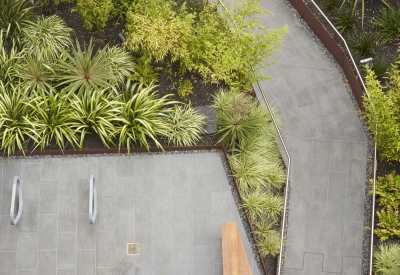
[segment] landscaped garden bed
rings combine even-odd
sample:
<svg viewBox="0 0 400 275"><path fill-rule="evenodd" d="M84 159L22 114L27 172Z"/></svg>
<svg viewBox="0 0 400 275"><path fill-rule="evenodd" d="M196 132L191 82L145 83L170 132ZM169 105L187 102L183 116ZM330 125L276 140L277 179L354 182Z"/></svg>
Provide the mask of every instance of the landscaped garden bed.
<svg viewBox="0 0 400 275"><path fill-rule="evenodd" d="M273 61L269 60L281 44L286 28L267 30L257 23L256 16L264 13L256 0L245 1L230 13L218 13L215 5L196 1L187 2L128 0L94 2L82 1L39 1L33 8L24 0L11 1L1 0L0 7L4 12L0 17L0 146L5 156L50 150L64 150L92 148L111 148L130 152L133 147L146 148L171 146L191 146L221 143L225 146L236 183L260 254L269 267L266 273L274 275L276 258L280 248L280 223L283 206L282 189L286 180L286 172L275 141L276 132L267 109L256 101L251 84L268 77L259 72ZM217 135L206 135L203 131L205 117L193 108L211 104L216 112Z"/></svg>

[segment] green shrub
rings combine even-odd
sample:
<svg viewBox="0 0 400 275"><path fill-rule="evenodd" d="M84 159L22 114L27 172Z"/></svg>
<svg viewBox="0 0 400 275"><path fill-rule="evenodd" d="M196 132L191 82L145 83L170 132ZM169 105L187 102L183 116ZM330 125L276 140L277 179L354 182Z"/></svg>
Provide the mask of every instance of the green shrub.
<svg viewBox="0 0 400 275"><path fill-rule="evenodd" d="M388 70L389 65L387 64L389 63L387 57L383 55L378 55L373 59L372 64L371 70L373 71L375 75L378 80L382 80L386 74Z"/></svg>
<svg viewBox="0 0 400 275"><path fill-rule="evenodd" d="M146 58L139 58L135 67L135 69L131 78L133 80L142 84L147 85L152 84L150 83L155 83L158 81L159 75L154 69L154 68Z"/></svg>
<svg viewBox="0 0 400 275"><path fill-rule="evenodd" d="M179 82L178 93L179 96L183 99L187 99L187 97L188 95L193 93L193 86L190 80L188 79L184 79L184 80Z"/></svg>
<svg viewBox="0 0 400 275"><path fill-rule="evenodd" d="M341 9L337 11L335 19L337 27L337 29L341 31L342 32L346 32L355 29L357 21L357 18L355 14L354 10L344 10L344 11Z"/></svg>
<svg viewBox="0 0 400 275"><path fill-rule="evenodd" d="M341 0L323 0L322 3L322 7L323 9L331 12L334 11L339 8L340 3L339 1Z"/></svg>
<svg viewBox="0 0 400 275"><path fill-rule="evenodd" d="M9 50L6 50L6 41L7 34L2 30L0 30L0 84L14 83L14 78L16 74L15 70L16 66L20 60L22 60L25 53L24 49L20 51L16 47L15 43L11 43Z"/></svg>
<svg viewBox="0 0 400 275"><path fill-rule="evenodd" d="M72 29L68 27L62 19L56 15L45 17L44 16L37 18L35 22L30 22L24 25L23 30L22 28L23 33L22 44L26 49L35 56L38 51L42 57L46 59L57 61L62 53L71 45L71 38L70 36Z"/></svg>
<svg viewBox="0 0 400 275"><path fill-rule="evenodd" d="M85 28L90 31L91 31L95 28L100 31L103 31L105 27L113 9L114 8L112 0L77 0L76 9L83 19Z"/></svg>
<svg viewBox="0 0 400 275"><path fill-rule="evenodd" d="M204 132L203 127L205 124L205 119L207 118L202 115L196 110L188 105L183 106L178 105L172 108L167 118L168 126L166 132L166 136L169 144L173 144L175 146L188 146L195 145L200 139L200 135Z"/></svg>
<svg viewBox="0 0 400 275"><path fill-rule="evenodd" d="M381 8L377 17L372 19L372 24L378 27L379 33L385 43L396 38L400 38L400 6L396 7L396 8L387 3L385 0L381 0L386 6L386 8Z"/></svg>
<svg viewBox="0 0 400 275"><path fill-rule="evenodd" d="M379 249L375 249L373 255L373 266L375 274L380 275L389 275L400 274L398 273L394 273L395 269L399 270L400 266L400 245L396 243L390 244L380 244Z"/></svg>
<svg viewBox="0 0 400 275"><path fill-rule="evenodd" d="M374 139L377 143L380 158L384 160L400 160L400 142L398 137L400 136L400 110L398 107L400 103L399 82L400 84L400 72L399 63L394 63L388 73L388 80L385 86L386 92L383 92L383 88L371 69L367 69L366 83L369 97L365 96L364 101L365 110L364 115L369 129L374 135Z"/></svg>
<svg viewBox="0 0 400 275"><path fill-rule="evenodd" d="M82 148L85 136L91 133L97 134L101 140L104 146L109 147L109 144L114 144L113 140L117 134L117 124L121 119L120 115L121 111L121 103L114 99L118 98L113 94L107 93L103 90L99 91L91 91L87 90L79 93L71 93L70 98L70 107L72 110L72 118L73 124L76 128L76 132L79 136L79 146Z"/></svg>
<svg viewBox="0 0 400 275"><path fill-rule="evenodd" d="M33 110L32 116L28 119L30 124L34 126L40 138L37 142L36 146L39 146L42 151L44 149L54 140L60 149L64 149L66 145L66 141L73 147L80 144L75 130L82 126L73 119L74 115L69 100L71 95L64 90L60 92L51 91L49 92L36 92L33 98L28 104Z"/></svg>
<svg viewBox="0 0 400 275"><path fill-rule="evenodd" d="M266 210L266 201L268 198L269 194L259 188L256 189L251 191L252 192L242 193L242 206L250 219L250 220L254 222L265 214Z"/></svg>
<svg viewBox="0 0 400 275"><path fill-rule="evenodd" d="M269 255L274 256L278 254L280 250L280 246L281 236L280 232L273 230L269 231L269 232L262 235L257 243L261 256L265 257Z"/></svg>
<svg viewBox="0 0 400 275"><path fill-rule="evenodd" d="M32 7L28 7L28 1L22 0L0 0L0 28L3 32L8 34L8 38L15 40L18 44L21 38L22 30L22 26L26 23L30 22L33 18L32 11Z"/></svg>
<svg viewBox="0 0 400 275"><path fill-rule="evenodd" d="M143 84L137 85L138 84L131 85L130 80L126 84L123 99L123 104L120 115L121 119L120 126L118 127L119 141L119 148L126 146L129 154L132 145L137 144L146 148L148 150L150 146L149 141L153 141L157 147L162 148L162 147L157 138L159 136L166 136L169 124L167 123L166 118L170 110L167 106L177 102L168 101L169 95L159 98L156 96L155 85L143 86Z"/></svg>
<svg viewBox="0 0 400 275"><path fill-rule="evenodd" d="M353 43L353 46L356 51L357 55L360 57L364 57L368 56L373 55L375 54L375 50L377 46L378 42L378 37L376 33L366 33L362 30L361 29L357 31L350 38Z"/></svg>
<svg viewBox="0 0 400 275"><path fill-rule="evenodd" d="M67 89L72 91L85 90L101 90L109 88L116 89L116 86L120 84L134 72L134 64L131 57L128 53L117 47L106 47L99 50L95 53L93 52L94 48L92 42L82 51L81 46L77 40L76 45L71 54L66 52L65 55L67 60L60 60L57 64L56 68L57 80L60 82L58 86L63 86L67 85Z"/></svg>
<svg viewBox="0 0 400 275"><path fill-rule="evenodd" d="M1 148L5 154L9 157L18 149L24 153L29 138L36 142L38 141L39 135L34 129L28 120L32 115L32 108L26 103L30 101L27 97L27 91L22 89L18 86L14 86L11 84L5 85L0 82L0 132Z"/></svg>

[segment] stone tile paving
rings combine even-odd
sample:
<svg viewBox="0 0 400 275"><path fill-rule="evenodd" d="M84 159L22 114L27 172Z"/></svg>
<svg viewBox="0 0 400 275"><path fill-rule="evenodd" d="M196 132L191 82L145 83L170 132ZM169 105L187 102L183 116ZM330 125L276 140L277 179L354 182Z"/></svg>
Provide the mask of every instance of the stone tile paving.
<svg viewBox="0 0 400 275"><path fill-rule="evenodd" d="M283 275L326 275L330 274L361 275L364 198L366 174L367 139L341 76L324 52L313 40L309 33L297 20L282 0L262 0L263 7L273 12L275 16L266 16L260 19L265 26L272 27L289 26L289 33L285 35L283 48L276 58L280 60L265 73L272 76L274 80L261 83L268 100L276 109L282 122L282 134L292 159L291 190L288 230L288 241ZM255 88L260 98L259 89Z"/></svg>
<svg viewBox="0 0 400 275"><path fill-rule="evenodd" d="M220 157L218 153L186 154L125 156L56 158L40 159L19 159L1 160L0 167L2 178L0 185L0 274L15 275L29 274L42 275L113 275L154 274L201 275L222 274L221 223L227 221L237 222L254 274L259 274L254 258L236 207ZM15 226L10 225L9 217L12 180L15 175L20 175L23 184L24 210L19 224ZM96 223L92 226L88 221L89 177L91 173L95 176L98 193L98 214ZM126 243L140 243L140 256L126 256Z"/></svg>

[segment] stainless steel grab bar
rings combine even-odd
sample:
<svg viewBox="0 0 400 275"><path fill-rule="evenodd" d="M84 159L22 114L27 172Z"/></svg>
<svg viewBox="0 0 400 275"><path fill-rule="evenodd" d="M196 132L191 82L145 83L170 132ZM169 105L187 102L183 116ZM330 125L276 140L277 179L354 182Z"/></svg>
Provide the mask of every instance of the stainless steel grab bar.
<svg viewBox="0 0 400 275"><path fill-rule="evenodd" d="M20 179L18 176L15 176L13 182L12 197L11 201L10 218L11 225L16 225L19 221L21 219L23 207L23 198L22 187ZM17 214L15 217L14 214L17 193L18 189L18 207Z"/></svg>
<svg viewBox="0 0 400 275"><path fill-rule="evenodd" d="M90 224L94 224L96 220L97 214L97 189L94 177L92 174L90 177L90 186L89 205L89 220Z"/></svg>

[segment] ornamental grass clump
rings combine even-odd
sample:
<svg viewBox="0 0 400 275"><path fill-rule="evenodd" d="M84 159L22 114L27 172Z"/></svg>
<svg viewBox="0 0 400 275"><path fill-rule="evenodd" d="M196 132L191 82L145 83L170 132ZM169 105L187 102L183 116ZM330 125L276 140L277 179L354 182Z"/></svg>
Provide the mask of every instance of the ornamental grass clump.
<svg viewBox="0 0 400 275"><path fill-rule="evenodd" d="M375 249L373 255L373 266L375 274L380 275L391 275L398 274L400 273L395 273L396 269L398 272L400 269L400 245L397 243L389 243L387 244L380 244L379 249Z"/></svg>
<svg viewBox="0 0 400 275"><path fill-rule="evenodd" d="M166 138L169 144L173 144L175 146L189 146L194 145L200 140L202 132L204 132L203 127L205 125L205 121L206 117L202 115L195 109L188 105L177 105L172 108L168 116L166 121L169 125L166 131Z"/></svg>

